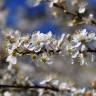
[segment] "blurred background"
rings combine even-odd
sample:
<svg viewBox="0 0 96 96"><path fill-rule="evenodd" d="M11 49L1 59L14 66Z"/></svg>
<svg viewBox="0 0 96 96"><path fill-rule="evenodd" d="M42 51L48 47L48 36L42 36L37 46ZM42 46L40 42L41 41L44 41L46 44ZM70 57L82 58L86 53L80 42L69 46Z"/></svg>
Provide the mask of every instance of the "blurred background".
<svg viewBox="0 0 96 96"><path fill-rule="evenodd" d="M44 33L47 33L48 31L52 31L54 35L59 37L61 33L66 32L64 33L72 32L76 29L81 28L86 28L89 30L95 31L96 33L96 26L88 24L89 25L85 25L85 24L73 27L67 27L65 21L66 23L66 18L68 19L64 14L62 10L55 8L49 8L48 2L45 2L45 0L38 5L36 5L36 0L0 0L0 58L4 55L3 50L2 52L4 46L3 37L1 31L5 29L6 28L11 28L15 30L19 30L24 33L31 33L35 30L39 30ZM52 65L46 65L42 64L39 66L35 64L32 62L30 57L26 56L24 57L18 57L18 61L19 61L18 65L20 69L20 74L22 74L26 76L30 76L32 75L34 79L39 80L46 77L46 75L52 74L57 76L59 79L67 81L67 80L71 80L82 86L86 85L89 82L96 77L96 61L92 64L90 64L86 67L81 67L79 64L71 65L67 59L69 58L61 57L57 57L53 60L56 62ZM88 6L87 8L90 13L94 14L94 19L96 15L96 0L85 0L88 2ZM1 78L2 80L2 73L5 72L6 73L3 68L7 68L6 67L7 64L2 64L4 63L0 61L0 70ZM67 7L72 11L76 10L75 6L70 6L70 2L74 2L71 0L67 0ZM57 11L56 15L54 15L53 10ZM8 83L12 83L11 79L10 81L9 79ZM1 81L0 82L1 84Z"/></svg>

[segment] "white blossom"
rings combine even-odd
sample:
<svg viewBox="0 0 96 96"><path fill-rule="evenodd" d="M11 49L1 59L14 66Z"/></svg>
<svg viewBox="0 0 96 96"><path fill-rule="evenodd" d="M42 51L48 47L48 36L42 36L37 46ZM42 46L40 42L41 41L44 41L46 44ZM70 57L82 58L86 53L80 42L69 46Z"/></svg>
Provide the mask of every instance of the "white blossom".
<svg viewBox="0 0 96 96"><path fill-rule="evenodd" d="M38 91L38 96L43 96L44 91L45 90L41 89L36 90Z"/></svg>
<svg viewBox="0 0 96 96"><path fill-rule="evenodd" d="M78 56L79 52L78 50L77 52L75 52L72 56L72 58L76 58Z"/></svg>
<svg viewBox="0 0 96 96"><path fill-rule="evenodd" d="M49 7L53 7L54 2L55 3L58 3L59 0L52 0L49 5Z"/></svg>
<svg viewBox="0 0 96 96"><path fill-rule="evenodd" d="M43 85L47 83L48 82L52 81L52 79L56 76L52 75L48 75L50 76L46 76L45 79L38 83L42 85Z"/></svg>
<svg viewBox="0 0 96 96"><path fill-rule="evenodd" d="M85 13L85 10L87 10L83 7L84 8L80 7L78 11L79 11L80 14Z"/></svg>
<svg viewBox="0 0 96 96"><path fill-rule="evenodd" d="M79 54L80 60L80 65L84 65L85 63L85 59L83 54L81 53Z"/></svg>
<svg viewBox="0 0 96 96"><path fill-rule="evenodd" d="M61 83L60 82L59 89L62 90L70 90L72 86L72 85L65 82Z"/></svg>
<svg viewBox="0 0 96 96"><path fill-rule="evenodd" d="M53 80L52 83L53 86L58 86L59 84L59 80Z"/></svg>
<svg viewBox="0 0 96 96"><path fill-rule="evenodd" d="M72 56L70 56L72 60L71 64L72 63L73 64L75 59L76 59L80 60L80 64L82 65L87 64L87 60L86 59L85 54L87 55L86 49L87 51L87 46L85 45L87 45L91 42L96 40L96 36L94 32L89 32L85 29L81 29L83 30L78 30L72 34L68 34L66 35L63 33L60 38L61 39L56 39L53 35L51 31L50 31L47 33L46 34L39 31L35 32L33 32L31 36L27 35L21 36L19 33L19 31L14 31L14 35L13 32L9 33L13 36L10 38L15 38L15 42L13 43L14 42L9 42L7 46L7 50L9 55L7 59L7 63L8 62L15 64L16 64L17 61L16 56L17 55L23 55L18 53L21 52L21 53L26 50L28 50L30 52L36 52L32 55L35 55L38 60L36 60L50 65L54 63L53 62L51 59L52 57L50 56L52 52L52 55L54 55L56 51L57 52L60 54L61 54L63 50L67 50L66 51L65 55L67 53ZM62 51L58 52L59 48ZM38 55L36 54L40 54L40 56ZM68 43L65 43L66 42ZM63 49L64 48L66 49Z"/></svg>
<svg viewBox="0 0 96 96"><path fill-rule="evenodd" d="M91 12L89 15L89 19L93 19L94 16Z"/></svg>
<svg viewBox="0 0 96 96"><path fill-rule="evenodd" d="M92 90L93 96L96 96L96 91L94 89Z"/></svg>
<svg viewBox="0 0 96 96"><path fill-rule="evenodd" d="M17 63L17 59L16 56L9 55L6 60L8 62L11 64L16 64Z"/></svg>
<svg viewBox="0 0 96 96"><path fill-rule="evenodd" d="M86 45L92 41L95 41L96 36L95 33L91 32L92 33L87 32L87 30L85 29L81 29L83 30L75 31L77 32L72 35L73 36L69 35L69 36L67 36L68 39L69 37L70 36L72 36L71 37L71 39L67 45L66 46L66 51L70 52L70 56L71 54L73 59L72 60L76 59L74 58L79 58L81 66L82 65L87 64L87 60L86 59L85 54L88 54L86 53L87 47Z"/></svg>
<svg viewBox="0 0 96 96"><path fill-rule="evenodd" d="M7 92L4 92L4 96L12 96L12 95L9 91L5 91Z"/></svg>
<svg viewBox="0 0 96 96"><path fill-rule="evenodd" d="M65 34L64 33L60 36L62 37L58 40L57 48L61 46L64 41Z"/></svg>

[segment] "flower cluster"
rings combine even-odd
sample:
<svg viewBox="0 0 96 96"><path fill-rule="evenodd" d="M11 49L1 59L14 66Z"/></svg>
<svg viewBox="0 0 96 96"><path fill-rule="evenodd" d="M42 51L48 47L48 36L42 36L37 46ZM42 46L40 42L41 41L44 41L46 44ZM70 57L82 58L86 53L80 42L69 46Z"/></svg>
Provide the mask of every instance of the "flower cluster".
<svg viewBox="0 0 96 96"><path fill-rule="evenodd" d="M68 42L66 48L66 50L70 52L72 59L72 61L77 58L80 60L80 64L83 65L83 64L87 64L87 60L86 60L88 53L87 55L88 51L87 53L88 48L88 44L93 43L91 42L96 40L96 36L95 33L91 32L88 33L86 29L82 29L82 30L77 31L72 35L68 34L67 36Z"/></svg>
<svg viewBox="0 0 96 96"><path fill-rule="evenodd" d="M61 46L64 39L65 34L62 34L61 38L57 40L52 36L52 32L50 30L48 33L44 34L45 33L40 33L40 31L34 32L33 31L32 35L26 35L22 36L19 31L12 31L14 30L10 31L7 35L6 33L6 37L8 41L7 45L7 49L9 56L7 58L7 62L9 62L12 66L12 64L16 64L17 63L17 59L16 56L18 55L22 55L27 54L25 55L30 55L32 56L32 60L38 60L43 62L44 63L51 63L51 61L49 57L51 55L57 53L59 53L60 50L59 50Z"/></svg>
<svg viewBox="0 0 96 96"><path fill-rule="evenodd" d="M22 36L19 31L10 31L7 35L6 33L6 38L7 38L9 42L7 46L7 48L9 56L7 58L7 62L9 62L12 66L12 64L16 64L17 62L16 56L19 54L20 55L31 55L32 59L32 60L41 62L49 64L52 64L51 56L56 55L61 53L65 50L66 53L65 52L64 55L65 55L67 53L70 54L70 55L72 59L72 64L73 64L75 59L79 60L80 64L82 65L87 64L87 62L86 58L87 58L89 54L88 53L88 46L91 42L96 40L96 36L95 33L91 32L87 32L86 28L81 30L77 30L79 31L74 32L74 34L67 34L65 37L65 34L62 34L60 38L61 39L57 39L53 36L51 31L45 34L40 32L41 31L33 32L32 35L26 35Z"/></svg>
<svg viewBox="0 0 96 96"><path fill-rule="evenodd" d="M87 2L83 2L79 3L79 4L78 3L78 0L73 0L71 1L70 1L72 5L73 5L77 4L79 5L77 6L79 7L78 8L77 12L80 14L84 14L86 10L86 6L89 4ZM68 1L64 0L51 0L49 4L49 8L50 6L51 8L55 5L53 4L57 4L58 5L59 3L59 7L64 7L64 8L62 9L66 10L68 9L64 9L66 7L62 6L62 5L67 3L64 3ZM65 6L66 6L67 5L65 5Z"/></svg>
<svg viewBox="0 0 96 96"><path fill-rule="evenodd" d="M92 80L87 86L80 87L76 87L76 83L73 81L67 80L67 82L65 81L63 81L59 79L58 80L56 75L48 74L50 75L47 75L44 79L35 81L33 79L33 81L29 78L27 78L23 81L25 82L26 80L26 84L22 85L22 84L18 86L18 84L14 86L13 84L13 86L9 85L5 86L7 85L3 86L1 84L0 88L6 88L7 90L7 87L10 88L8 87L12 88L11 87L15 90L14 91L9 89L8 91L6 90L3 91L2 92L3 95L1 96L13 96L15 93L16 95L15 89L19 88L19 86L21 91L23 89L24 92L28 92L26 91L28 90L24 91L24 88L29 89L29 88L31 89L32 87L32 90L30 91L38 93L37 94L37 96L47 96L45 95L50 96L96 96L96 79ZM19 93L20 95L20 90ZM26 85L27 84L29 85ZM0 94L1 95L1 92Z"/></svg>
<svg viewBox="0 0 96 96"><path fill-rule="evenodd" d="M46 86L46 85L55 89L56 87L58 89L59 93L65 96L69 95L70 96L95 96L96 94L96 90L95 92L96 87L95 83L96 85L96 80L92 81L92 85L91 83L90 86L83 87L81 88L77 88L75 87L75 83L71 81L67 82L61 82L61 81L56 79L51 76L48 76L48 77L44 79L44 80L39 82L39 85L42 86ZM38 89L39 96L44 96L42 95L46 92L44 91L48 91L48 90L40 89ZM57 96L59 95L56 95L57 93L56 94L54 93L54 96L55 96L55 95ZM47 92L49 95L50 91L49 90L49 93Z"/></svg>

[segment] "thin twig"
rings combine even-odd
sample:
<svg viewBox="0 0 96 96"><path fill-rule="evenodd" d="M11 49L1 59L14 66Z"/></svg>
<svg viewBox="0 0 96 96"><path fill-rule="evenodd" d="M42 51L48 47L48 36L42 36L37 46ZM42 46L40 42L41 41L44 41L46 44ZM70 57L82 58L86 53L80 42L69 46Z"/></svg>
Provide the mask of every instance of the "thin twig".
<svg viewBox="0 0 96 96"><path fill-rule="evenodd" d="M26 50L27 51L22 52L18 52L18 51L16 52L23 55L32 54L32 53L38 55L43 53L44 52L48 52L45 50L42 51L42 50L38 52ZM49 55L51 51L54 55L57 55L60 51L61 53L62 49L55 50L53 49L54 50L50 50L48 51ZM96 47L95 49L87 48L87 52L91 52L94 53L92 52L96 53Z"/></svg>
<svg viewBox="0 0 96 96"><path fill-rule="evenodd" d="M16 52L23 55L34 54L39 55L45 52L49 53L50 55L50 51L52 53L54 53L54 55L60 52L62 50L60 49L56 50L54 49L46 51L48 50L46 49L36 52L34 51L35 50L31 51L27 49L26 49L23 51L19 52L18 48L17 50L16 48Z"/></svg>
<svg viewBox="0 0 96 96"><path fill-rule="evenodd" d="M41 86L35 85L31 86L27 85L26 86L20 85L0 85L0 89L20 89L24 90L33 89L41 89L50 90L58 92L60 90L58 88L46 86L43 86L39 85Z"/></svg>
<svg viewBox="0 0 96 96"><path fill-rule="evenodd" d="M65 13L73 16L77 16L77 14L75 14L66 10L64 7L59 5L60 4L54 3L53 6L61 9L64 11L65 11Z"/></svg>
<svg viewBox="0 0 96 96"><path fill-rule="evenodd" d="M70 12L63 7L65 6L60 6L59 4L55 3L54 2L53 6L59 8L64 11L64 13L68 15L72 15L77 21L80 20L78 21L82 23L83 20L81 20L83 19L79 20L79 15L77 13L75 14L71 12ZM94 19L92 19L91 22L92 24L96 25L96 20ZM79 22L79 24L80 24L80 23Z"/></svg>
<svg viewBox="0 0 96 96"><path fill-rule="evenodd" d="M94 49L89 48L88 47L87 52L96 53L96 49L92 50Z"/></svg>

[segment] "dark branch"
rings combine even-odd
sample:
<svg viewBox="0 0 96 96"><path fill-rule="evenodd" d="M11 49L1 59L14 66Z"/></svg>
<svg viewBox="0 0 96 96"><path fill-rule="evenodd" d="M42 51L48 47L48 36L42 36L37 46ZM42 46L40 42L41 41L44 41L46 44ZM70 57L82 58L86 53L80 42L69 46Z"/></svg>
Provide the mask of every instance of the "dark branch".
<svg viewBox="0 0 96 96"><path fill-rule="evenodd" d="M87 52L96 53L96 49L92 50L94 49L89 48L88 47Z"/></svg>
<svg viewBox="0 0 96 96"><path fill-rule="evenodd" d="M62 49L54 50L56 49L48 50L46 48L41 50L37 52L33 51L35 50L31 51L30 50L26 49L23 51L19 51L18 48L14 50L16 51L16 52L23 55L34 54L39 55L45 52L46 52L51 55L51 53L55 55L59 53L61 50Z"/></svg>
<svg viewBox="0 0 96 96"><path fill-rule="evenodd" d="M59 4L55 3L54 2L53 6L58 8L62 10L63 10L66 15L72 15L74 19L76 19L78 21L78 25L80 21L82 23L83 20L81 15L77 13L76 14L68 11L65 7ZM94 19L91 20L91 24L92 24L96 25L96 20Z"/></svg>
<svg viewBox="0 0 96 96"><path fill-rule="evenodd" d="M61 53L62 49L54 50L56 49L50 50L47 51L47 49L39 51L40 52L31 51L26 49L25 51L20 52L17 50L16 49L17 53L18 53L22 55L26 55L30 54L28 55L33 54L39 55L45 52L46 52L51 55L53 54L54 55L58 55L60 51ZM96 53L96 49L87 48L87 50L85 51L92 53Z"/></svg>
<svg viewBox="0 0 96 96"><path fill-rule="evenodd" d="M65 6L60 6L59 4L55 3L54 2L53 6L59 8L64 11L67 15L77 16L77 14L75 14L66 10L64 7Z"/></svg>
<svg viewBox="0 0 96 96"><path fill-rule="evenodd" d="M41 89L50 90L58 92L60 90L58 88L46 86L40 86L42 85L38 86L37 85L35 86L36 85L31 86L27 85L26 86L20 85L0 85L0 89L15 89L20 90L18 89L26 90L31 89L35 90L33 89L37 90L35 89Z"/></svg>
<svg viewBox="0 0 96 96"><path fill-rule="evenodd" d="M94 19L92 19L91 22L92 24L96 25L96 20Z"/></svg>

